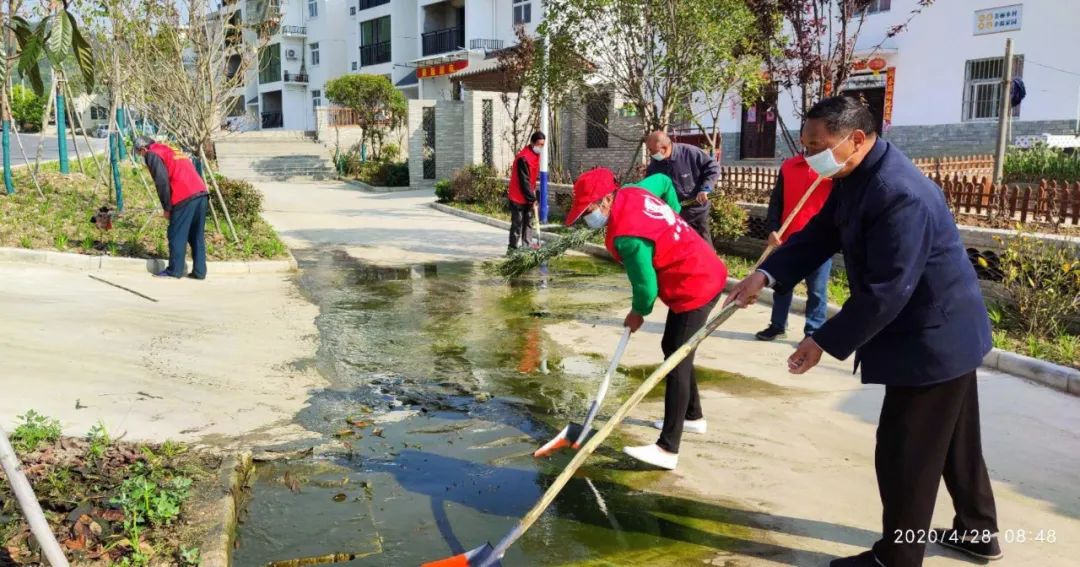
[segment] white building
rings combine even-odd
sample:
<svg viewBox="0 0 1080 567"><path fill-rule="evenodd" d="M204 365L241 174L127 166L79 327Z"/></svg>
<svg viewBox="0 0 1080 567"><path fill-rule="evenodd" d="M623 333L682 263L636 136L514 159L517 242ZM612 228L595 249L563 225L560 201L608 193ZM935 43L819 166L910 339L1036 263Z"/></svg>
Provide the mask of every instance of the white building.
<svg viewBox="0 0 1080 567"><path fill-rule="evenodd" d="M1075 130L1080 106L1080 67L1072 55L1080 51L1080 37L1074 29L1080 20L1080 0L972 0L937 2L912 19L907 29L888 39L887 30L908 20L918 0L876 0L867 16L856 46L857 70L839 91L866 99L886 136L911 156L975 154L994 150L1006 37L1014 40L1015 75L1025 82L1027 97L1014 113L1013 136L1070 133ZM744 109L736 100L720 122L724 138L724 160L780 157L788 152L785 143L778 138L776 111L792 131L800 126L792 107L800 93L783 93Z"/></svg>
<svg viewBox="0 0 1080 567"><path fill-rule="evenodd" d="M250 26L270 21L276 29L263 49L259 62L248 73L242 101L231 114L253 116L252 123L262 129L315 130L315 107L329 105L325 95L325 82L348 73L384 75L410 99L448 99L459 97L447 75L471 67L470 72L492 63L491 52L515 43L515 26L520 24L533 34L542 17L542 0L244 0L223 0L219 11L227 17Z"/></svg>

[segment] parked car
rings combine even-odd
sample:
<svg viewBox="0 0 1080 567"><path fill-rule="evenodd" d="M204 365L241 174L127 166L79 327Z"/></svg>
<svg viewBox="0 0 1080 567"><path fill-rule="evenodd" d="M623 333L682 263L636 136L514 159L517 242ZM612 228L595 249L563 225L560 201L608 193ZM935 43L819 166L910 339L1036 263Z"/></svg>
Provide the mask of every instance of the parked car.
<svg viewBox="0 0 1080 567"><path fill-rule="evenodd" d="M96 138L107 138L109 133L109 129L108 125L102 125L98 126L93 130L91 135Z"/></svg>

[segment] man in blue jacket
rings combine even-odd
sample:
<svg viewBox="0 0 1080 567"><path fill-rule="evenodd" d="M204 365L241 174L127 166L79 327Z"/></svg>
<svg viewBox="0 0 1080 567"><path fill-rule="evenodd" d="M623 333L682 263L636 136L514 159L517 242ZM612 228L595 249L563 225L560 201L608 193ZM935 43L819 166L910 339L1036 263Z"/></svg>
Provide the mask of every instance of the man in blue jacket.
<svg viewBox="0 0 1080 567"><path fill-rule="evenodd" d="M877 434L875 465L883 508L883 538L861 555L832 561L834 567L905 567L921 565L926 541L935 541L981 559L1001 558L994 498L981 447L976 370L991 347L990 325L978 282L940 189L924 175L896 147L876 136L870 111L851 97L834 97L820 101L808 113L802 136L809 164L820 175L835 179L832 193L822 209L803 230L789 239L754 273L735 286L726 303L751 304L766 285L786 292L839 250L843 255L852 295L840 311L812 336L804 339L787 362L791 373L802 374L817 364L824 351L843 361L855 353L854 368L862 367L862 382L886 385ZM956 510L952 528L928 534L939 483L943 475Z"/></svg>
<svg viewBox="0 0 1080 567"><path fill-rule="evenodd" d="M667 175L675 186L680 203L693 198L693 203L683 206L680 215L712 248L713 244L710 227L710 208L709 195L720 176L720 167L716 160L696 146L682 143L674 143L666 133L657 130L647 137L646 146L651 158L647 167L647 176L659 173Z"/></svg>

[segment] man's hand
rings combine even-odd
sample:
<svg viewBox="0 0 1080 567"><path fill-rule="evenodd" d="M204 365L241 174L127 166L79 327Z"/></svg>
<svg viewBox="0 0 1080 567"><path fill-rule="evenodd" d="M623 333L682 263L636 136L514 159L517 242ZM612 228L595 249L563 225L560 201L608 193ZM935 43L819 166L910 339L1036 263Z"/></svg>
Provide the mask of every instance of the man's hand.
<svg viewBox="0 0 1080 567"><path fill-rule="evenodd" d="M637 313L632 311L626 315L623 325L630 329L631 333L637 332L644 323L644 317Z"/></svg>
<svg viewBox="0 0 1080 567"><path fill-rule="evenodd" d="M699 191L696 196L696 200L699 205L706 205L709 201L709 193L703 191Z"/></svg>
<svg viewBox="0 0 1080 567"><path fill-rule="evenodd" d="M823 351L811 337L806 337L800 343L793 354L789 357L788 362L789 372L793 374L799 375L803 374L818 364L822 356Z"/></svg>
<svg viewBox="0 0 1080 567"><path fill-rule="evenodd" d="M762 272L756 271L749 276L745 278L735 286L724 301L723 307L735 302L740 308L744 308L755 303L762 290L768 283L768 279Z"/></svg>
<svg viewBox="0 0 1080 567"><path fill-rule="evenodd" d="M164 217L171 220L171 211L167 210L166 209L163 213Z"/></svg>
<svg viewBox="0 0 1080 567"><path fill-rule="evenodd" d="M768 239L768 244L774 247L779 247L782 243L779 233L776 231L774 231L769 234Z"/></svg>

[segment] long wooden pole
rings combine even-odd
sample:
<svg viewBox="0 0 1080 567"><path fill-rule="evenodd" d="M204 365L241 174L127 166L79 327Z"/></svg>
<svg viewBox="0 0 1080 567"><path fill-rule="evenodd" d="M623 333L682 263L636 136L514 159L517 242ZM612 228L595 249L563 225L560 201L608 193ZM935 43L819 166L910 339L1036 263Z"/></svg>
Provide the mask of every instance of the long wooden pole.
<svg viewBox="0 0 1080 567"><path fill-rule="evenodd" d="M205 155L204 149L201 146L198 151L203 168L213 187L223 211L227 224L230 229L235 244L240 244L237 232L226 204L213 172L210 167Z"/></svg>
<svg viewBox="0 0 1080 567"><path fill-rule="evenodd" d="M1011 91L1013 71L1013 47L1012 38L1006 38L1004 69L999 107L999 120L994 165L993 184L1000 185L1002 181L1005 156L1008 144L1008 132L1011 115Z"/></svg>
<svg viewBox="0 0 1080 567"><path fill-rule="evenodd" d="M778 233L781 237L784 234L798 213L808 200L809 198L825 178L819 176L811 185L792 211L785 220ZM756 270L764 261L777 247L770 242L765 250L751 271Z"/></svg>

